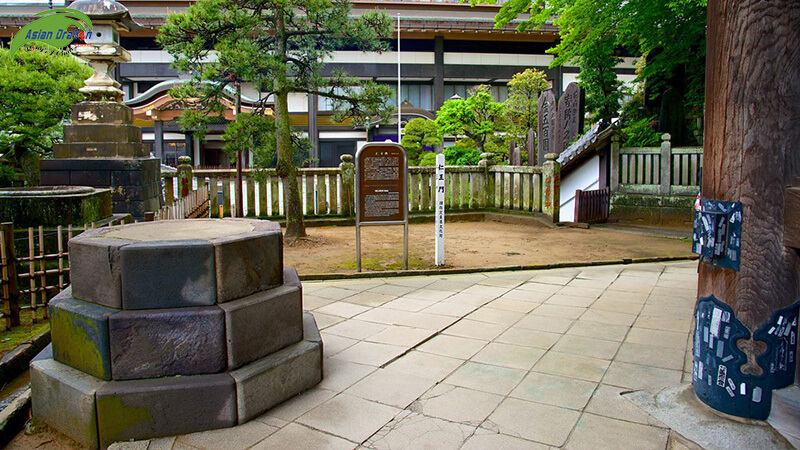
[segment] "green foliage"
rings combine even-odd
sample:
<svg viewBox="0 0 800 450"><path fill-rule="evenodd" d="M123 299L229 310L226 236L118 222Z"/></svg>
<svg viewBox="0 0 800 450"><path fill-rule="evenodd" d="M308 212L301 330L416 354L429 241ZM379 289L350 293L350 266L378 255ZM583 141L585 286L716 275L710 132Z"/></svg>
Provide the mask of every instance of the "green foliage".
<svg viewBox="0 0 800 450"><path fill-rule="evenodd" d="M660 143L660 134L655 129L654 125L656 122L656 117L652 117L648 118L643 118L639 120L628 123L626 127L621 130L627 138L625 145L628 147L643 147L658 146Z"/></svg>
<svg viewBox="0 0 800 450"><path fill-rule="evenodd" d="M299 187L296 180L296 154L298 146L289 122L288 93L309 93L332 99L336 120L352 117L356 123L376 115L387 118L390 112L385 103L391 92L389 87L351 77L340 71L325 78L320 74L325 58L338 48L354 48L364 51L384 51L388 44L380 39L391 35L392 22L384 13L374 10L353 18L349 0L198 0L182 13L169 14L156 40L174 57L173 66L179 71L193 74L191 83L170 93L173 97L185 103L185 107L199 111L206 115L218 115L224 109L222 99L235 83L250 83L263 95L255 106L254 115L264 115L269 108L268 103L274 102L276 168L279 176L288 178L287 228L285 236L294 238L305 236ZM191 117L185 121L202 127L203 121ZM256 160L262 164L270 158L265 156Z"/></svg>
<svg viewBox="0 0 800 450"><path fill-rule="evenodd" d="M644 98L644 90L640 84L634 90L630 99L623 106L621 116L622 133L627 137L626 146L639 147L659 145L660 139L660 133L656 131L657 117L645 107Z"/></svg>
<svg viewBox="0 0 800 450"><path fill-rule="evenodd" d="M481 152L474 148L472 149L456 145L444 149L445 159L447 165L477 165L480 160L480 156Z"/></svg>
<svg viewBox="0 0 800 450"><path fill-rule="evenodd" d="M7 161L3 160L0 163L0 187L8 187L12 186L17 177L17 172L12 165L10 165Z"/></svg>
<svg viewBox="0 0 800 450"><path fill-rule="evenodd" d="M416 166L435 166L436 162L436 152L425 152L419 159L418 163L414 164Z"/></svg>
<svg viewBox="0 0 800 450"><path fill-rule="evenodd" d="M496 27L504 26L526 13L531 15L518 20L517 30L536 29L549 22L560 28L560 41L550 52L557 55L551 65L556 66L571 62L579 64L582 73L587 70L596 72L583 77L582 84L595 98L589 111L596 117L607 116L616 105L613 98L601 98L614 86L613 75L604 72L612 67L613 56L622 48L646 58L647 64L639 74L637 81L647 81L654 92L661 92L670 85L681 88L688 112L702 111L704 90L706 19L707 0L506 0L495 18ZM494 0L470 0L473 4L494 2Z"/></svg>
<svg viewBox="0 0 800 450"><path fill-rule="evenodd" d="M409 162L409 165L416 165L419 158L424 147L436 147L442 144L442 137L435 121L423 118L416 118L409 121L404 128L404 133L401 144L406 149Z"/></svg>
<svg viewBox="0 0 800 450"><path fill-rule="evenodd" d="M590 50L587 45L588 53L579 57L581 70L578 76L579 84L585 89L586 101L585 106L593 122L604 122L610 125L611 119L618 116L623 96L622 84L613 69L622 59L615 55L615 43L611 35L606 35L592 42Z"/></svg>
<svg viewBox="0 0 800 450"><path fill-rule="evenodd" d="M488 86L476 86L473 95L465 99L453 99L446 101L437 113L436 123L444 135L458 136L465 136L474 141L479 153L483 152L484 145L495 133L505 131L508 127L506 105L495 101L487 91Z"/></svg>
<svg viewBox="0 0 800 450"><path fill-rule="evenodd" d="M355 19L350 16L350 3L345 0L287 0L278 2L271 0L199 0L184 12L169 15L157 38L158 42L175 58L174 68L193 74L193 85L174 89L172 94L203 111L216 112L224 89L235 81L250 82L261 92L276 94L292 92L312 93L333 99L337 111L344 117L361 118L387 112L383 104L391 93L387 86L361 81L339 71L327 78L320 75L324 59L335 49L347 46L366 51L383 51L387 45L380 39L391 34L392 26L385 14L376 11L368 12ZM265 95L256 114L261 114L269 99ZM210 52L216 52L216 59L209 60Z"/></svg>
<svg viewBox="0 0 800 450"><path fill-rule="evenodd" d="M545 72L529 68L522 72L515 74L508 84L509 94L506 101L511 125L509 131L520 147L527 149L528 129L538 130L538 100L541 93L550 88L550 83L547 79Z"/></svg>
<svg viewBox="0 0 800 450"><path fill-rule="evenodd" d="M7 162L15 167L21 167L22 162L30 151L44 156L51 151L53 143L59 141L62 136L62 122L68 118L71 105L80 101L84 98L77 90L83 86L83 81L91 75L91 69L69 55L23 49L11 56L8 49L0 49L0 132L0 151Z"/></svg>

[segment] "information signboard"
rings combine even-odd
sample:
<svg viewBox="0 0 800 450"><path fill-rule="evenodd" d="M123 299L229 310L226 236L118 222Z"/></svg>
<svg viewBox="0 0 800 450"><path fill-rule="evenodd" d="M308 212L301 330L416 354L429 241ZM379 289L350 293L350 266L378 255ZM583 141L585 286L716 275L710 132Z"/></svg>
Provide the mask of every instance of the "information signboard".
<svg viewBox="0 0 800 450"><path fill-rule="evenodd" d="M361 272L361 226L382 225L404 225L404 269L408 269L408 165L406 153L403 147L394 143L369 143L360 148L356 154L356 193L356 245L357 257L356 261L357 271Z"/></svg>
<svg viewBox="0 0 800 450"><path fill-rule="evenodd" d="M385 143L378 144L367 144L358 151L356 160L356 168L358 196L357 200L359 221L363 224L370 222L396 222L405 220L407 215L407 187L407 164L405 151L400 145Z"/></svg>

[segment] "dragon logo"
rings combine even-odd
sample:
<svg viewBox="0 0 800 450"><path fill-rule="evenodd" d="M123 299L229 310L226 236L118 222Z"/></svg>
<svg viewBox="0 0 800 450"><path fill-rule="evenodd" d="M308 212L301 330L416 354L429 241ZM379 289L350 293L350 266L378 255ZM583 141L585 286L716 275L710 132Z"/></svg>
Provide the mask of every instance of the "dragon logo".
<svg viewBox="0 0 800 450"><path fill-rule="evenodd" d="M10 45L10 55L13 56L15 52L29 42L38 42L52 46L59 49L67 47L72 41L87 32L91 37L92 23L88 16L80 11L68 8L59 8L38 13L33 16L42 16L22 28L12 39ZM67 31L70 26L75 27L81 31Z"/></svg>

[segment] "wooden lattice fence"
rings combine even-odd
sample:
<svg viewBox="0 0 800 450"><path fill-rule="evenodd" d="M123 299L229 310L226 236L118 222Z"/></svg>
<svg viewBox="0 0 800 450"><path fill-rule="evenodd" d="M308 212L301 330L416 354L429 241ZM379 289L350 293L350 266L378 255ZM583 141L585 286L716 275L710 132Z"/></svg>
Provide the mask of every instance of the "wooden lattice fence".
<svg viewBox="0 0 800 450"><path fill-rule="evenodd" d="M69 276L68 243L70 239L91 227L116 225L120 221L114 220L103 224L87 224L81 227L59 226L54 229L46 229L42 226L18 230L14 229L13 223L3 223L0 227L0 282L3 306L2 319L6 330L20 324L20 312L30 310L32 321L36 323L48 318L47 304L50 299L69 285Z"/></svg>

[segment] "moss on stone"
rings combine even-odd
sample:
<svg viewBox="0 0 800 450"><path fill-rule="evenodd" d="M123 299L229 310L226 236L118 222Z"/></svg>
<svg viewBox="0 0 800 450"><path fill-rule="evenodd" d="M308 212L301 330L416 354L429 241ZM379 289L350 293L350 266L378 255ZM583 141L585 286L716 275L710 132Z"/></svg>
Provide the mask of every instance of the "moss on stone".
<svg viewBox="0 0 800 450"><path fill-rule="evenodd" d="M74 368L101 379L111 380L110 362L108 352L108 329L101 329L99 321L72 311L65 310L58 308L51 308L51 331L54 342L54 355L57 360ZM84 308L93 308L88 305Z"/></svg>
<svg viewBox="0 0 800 450"><path fill-rule="evenodd" d="M105 447L116 441L124 440L131 436L130 430L138 425L148 422L153 424L154 420L147 408L129 405L125 405L122 398L118 395L98 395L96 400L98 416L98 424L101 447ZM180 418L172 418L175 420L180 420Z"/></svg>

